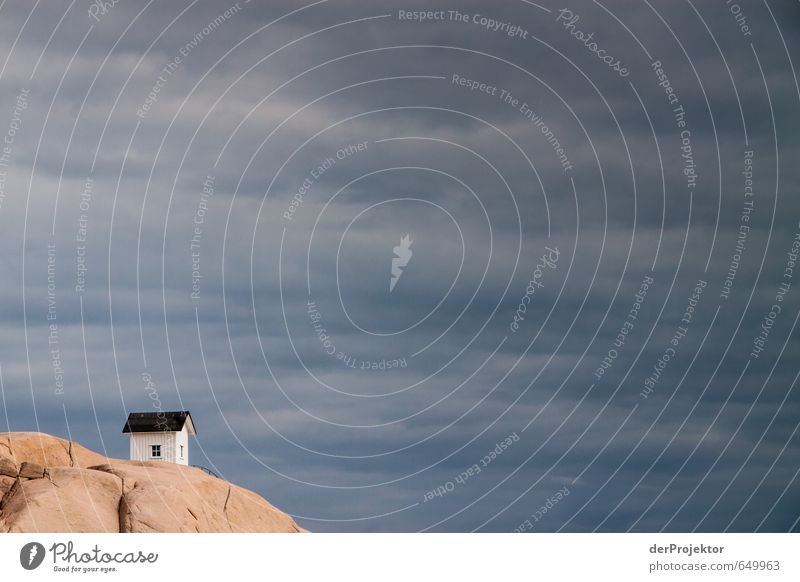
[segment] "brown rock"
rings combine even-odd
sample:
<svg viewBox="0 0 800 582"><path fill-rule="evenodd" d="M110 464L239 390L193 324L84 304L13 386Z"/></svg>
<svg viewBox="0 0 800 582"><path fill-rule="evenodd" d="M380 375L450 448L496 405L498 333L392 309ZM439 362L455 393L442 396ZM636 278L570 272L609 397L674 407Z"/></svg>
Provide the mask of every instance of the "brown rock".
<svg viewBox="0 0 800 582"><path fill-rule="evenodd" d="M2 501L8 491L10 491L16 482L16 478L8 477L10 476L0 475L0 509L2 506Z"/></svg>
<svg viewBox="0 0 800 582"><path fill-rule="evenodd" d="M15 478L18 474L18 468L16 464L12 459L5 457L0 457L0 476L6 476Z"/></svg>
<svg viewBox="0 0 800 582"><path fill-rule="evenodd" d="M231 525L231 530L237 532L300 532L301 528L289 516L278 510L264 499L251 491L231 484L229 497L225 505L225 515ZM247 528L242 528L239 524L245 524Z"/></svg>
<svg viewBox="0 0 800 582"><path fill-rule="evenodd" d="M0 500L0 519L2 519L2 513L1 511L8 503L13 497L17 490L19 489L21 480L17 479L14 479ZM3 486L6 487L7 483Z"/></svg>
<svg viewBox="0 0 800 582"><path fill-rule="evenodd" d="M121 494L121 481L110 474L85 469L65 467L49 468L49 478L21 481L19 489L4 506L2 514L6 532L119 532L117 510Z"/></svg>
<svg viewBox="0 0 800 582"><path fill-rule="evenodd" d="M20 477L34 473L40 477L34 480L0 477L0 532L288 532L302 531L291 517L277 509L257 494L208 475L199 469L163 462L136 462L106 458L76 444L40 433L0 433L0 459L21 464Z"/></svg>
<svg viewBox="0 0 800 582"><path fill-rule="evenodd" d="M120 508L120 532L290 532L299 531L298 525L289 516L280 511L256 494L208 475L198 469L169 463L145 462L130 462L123 464L102 467L121 478L123 485L123 498Z"/></svg>
<svg viewBox="0 0 800 582"><path fill-rule="evenodd" d="M44 467L57 466L72 467L70 466L86 467L107 462L107 458L87 449L76 443L42 433L34 432L13 432L9 433L0 433L0 458L9 458L19 464L25 461L36 463Z"/></svg>
<svg viewBox="0 0 800 582"><path fill-rule="evenodd" d="M19 471L19 478L40 479L44 477L44 467L36 463L28 462L26 461L21 464Z"/></svg>

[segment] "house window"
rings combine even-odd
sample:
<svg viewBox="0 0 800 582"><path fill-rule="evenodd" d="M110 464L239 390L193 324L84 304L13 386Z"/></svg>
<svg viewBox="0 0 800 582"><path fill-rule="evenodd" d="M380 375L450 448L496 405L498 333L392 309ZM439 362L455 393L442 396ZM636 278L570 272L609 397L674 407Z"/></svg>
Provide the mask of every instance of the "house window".
<svg viewBox="0 0 800 582"><path fill-rule="evenodd" d="M184 456L184 445L180 445L180 458L182 459Z"/></svg>
<svg viewBox="0 0 800 582"><path fill-rule="evenodd" d="M160 458L161 456L161 445L151 445L151 456L155 458Z"/></svg>

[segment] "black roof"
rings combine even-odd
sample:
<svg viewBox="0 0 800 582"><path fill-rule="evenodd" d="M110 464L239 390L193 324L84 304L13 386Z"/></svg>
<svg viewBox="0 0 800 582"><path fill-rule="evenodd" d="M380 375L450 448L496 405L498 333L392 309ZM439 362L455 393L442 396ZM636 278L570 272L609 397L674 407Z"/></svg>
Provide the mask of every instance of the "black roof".
<svg viewBox="0 0 800 582"><path fill-rule="evenodd" d="M167 412L134 412L130 413L123 429L123 433L174 431L181 431L188 419L189 423L188 428L191 434L196 434L196 430L189 411L171 411Z"/></svg>

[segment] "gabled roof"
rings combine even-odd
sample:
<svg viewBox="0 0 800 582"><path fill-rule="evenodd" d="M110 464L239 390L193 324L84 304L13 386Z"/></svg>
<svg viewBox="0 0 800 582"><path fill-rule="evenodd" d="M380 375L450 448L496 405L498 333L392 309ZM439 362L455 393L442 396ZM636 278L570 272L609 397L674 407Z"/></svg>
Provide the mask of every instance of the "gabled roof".
<svg viewBox="0 0 800 582"><path fill-rule="evenodd" d="M155 432L162 432L181 431L188 421L187 429L189 434L196 435L196 430L191 416L189 411L171 411L169 412L134 412L130 413L123 429L122 433Z"/></svg>

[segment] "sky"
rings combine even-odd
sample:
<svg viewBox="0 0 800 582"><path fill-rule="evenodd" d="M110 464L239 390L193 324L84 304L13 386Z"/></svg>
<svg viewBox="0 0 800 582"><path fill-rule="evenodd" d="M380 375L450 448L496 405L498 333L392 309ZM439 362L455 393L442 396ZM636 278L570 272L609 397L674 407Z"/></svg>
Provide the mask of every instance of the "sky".
<svg viewBox="0 0 800 582"><path fill-rule="evenodd" d="M130 411L190 410L198 430L189 460L262 495L311 531L574 532L609 531L800 531L800 362L798 345L800 221L799 4L796 0L672 0L445 2L320 0L315 2L178 1L54 2L7 0L0 4L0 393L0 431L42 431L121 459L129 455L123 424Z"/></svg>

